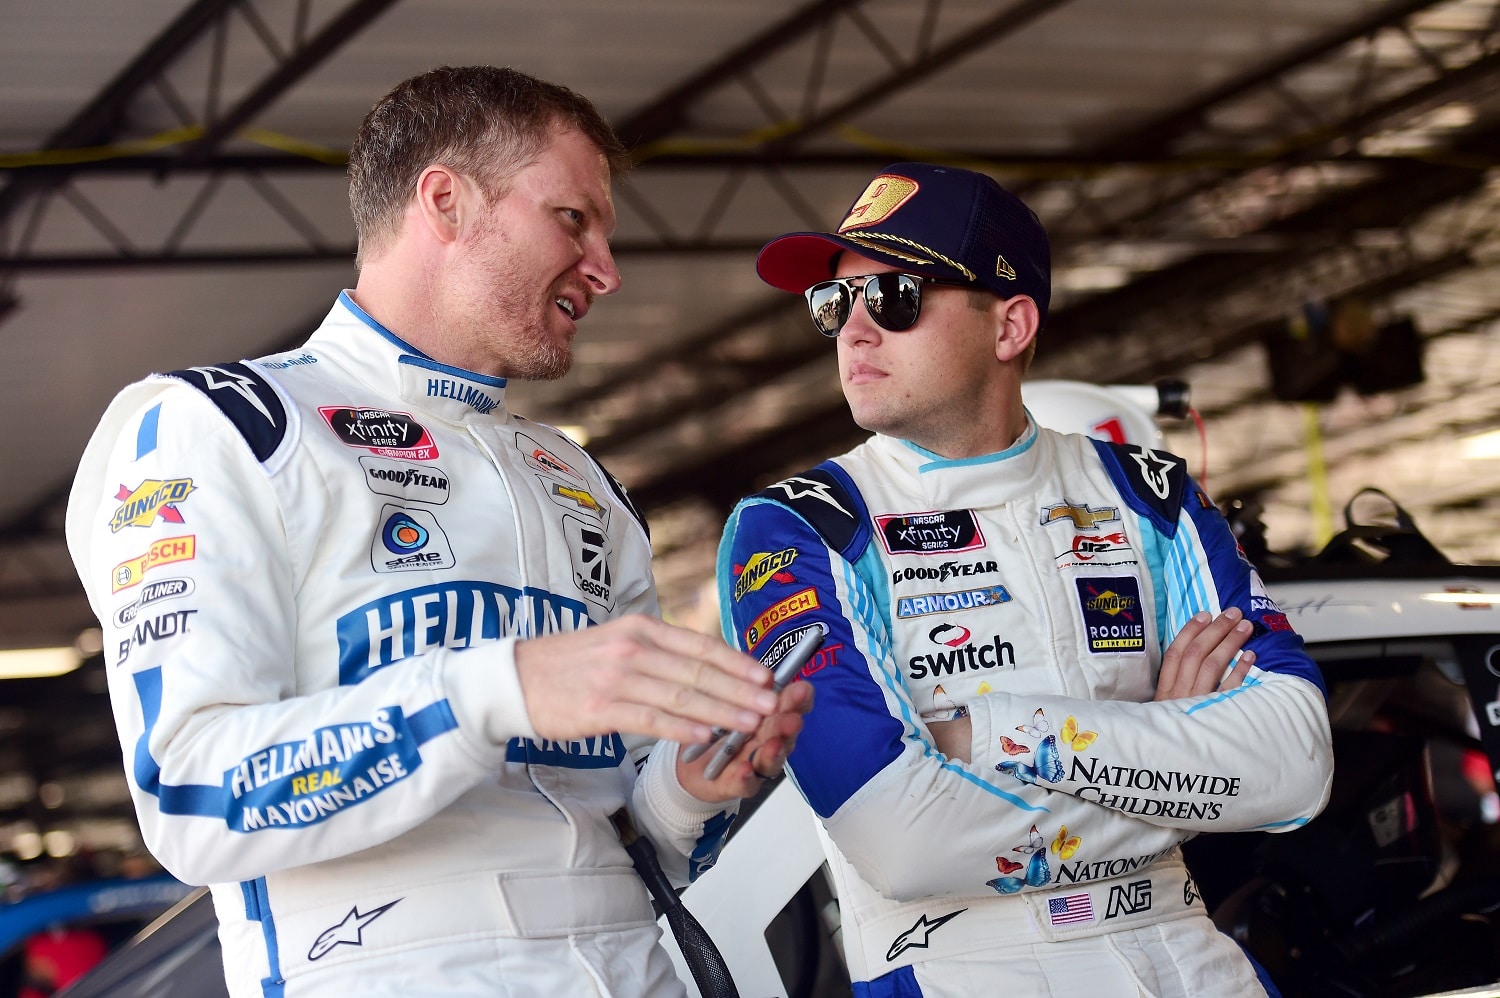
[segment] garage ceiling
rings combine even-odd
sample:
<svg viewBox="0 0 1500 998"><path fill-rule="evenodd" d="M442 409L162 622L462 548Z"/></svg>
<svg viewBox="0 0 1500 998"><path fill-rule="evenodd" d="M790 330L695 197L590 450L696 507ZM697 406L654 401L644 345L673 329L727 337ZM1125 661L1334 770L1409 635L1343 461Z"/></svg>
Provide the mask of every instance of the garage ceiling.
<svg viewBox="0 0 1500 998"><path fill-rule="evenodd" d="M512 386L514 409L575 428L652 514L664 604L674 620L710 627L707 583L719 526L734 498L858 440L841 402L830 348L810 330L799 300L767 289L753 275L754 250L782 230L830 227L868 176L893 159L936 159L985 169L1030 201L1053 234L1055 297L1033 376L1128 384L1183 377L1206 424L1206 451L1191 426L1167 426L1167 438L1221 501L1239 497L1260 506L1274 548L1308 548L1343 522L1329 514L1365 485L1384 487L1456 561L1500 558L1500 460L1485 456L1486 434L1500 423L1500 60L1498 0L760 0L756 4L688 0L136 0L55 0L0 9L0 330L9 361L0 372L0 463L0 648L69 642L93 622L61 542L63 504L80 449L114 391L149 372L255 355L299 343L354 276L342 157L363 111L398 79L441 64L506 63L588 94L637 152L638 169L616 192L622 294L599 302L582 327L574 373L558 384ZM0 848L58 829L87 845L129 844L134 836L97 657L68 677L0 683ZM1366 397L1348 389L1316 408L1274 400L1266 348L1310 302L1376 325L1410 315L1425 344L1425 382Z"/></svg>

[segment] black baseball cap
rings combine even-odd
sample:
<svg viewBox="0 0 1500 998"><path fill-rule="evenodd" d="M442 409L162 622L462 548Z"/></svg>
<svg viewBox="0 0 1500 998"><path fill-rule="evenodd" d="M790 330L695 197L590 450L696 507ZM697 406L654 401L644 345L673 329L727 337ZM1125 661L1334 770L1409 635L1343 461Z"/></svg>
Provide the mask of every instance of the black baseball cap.
<svg viewBox="0 0 1500 998"><path fill-rule="evenodd" d="M879 172L853 203L836 232L791 232L764 245L757 258L757 273L767 284L797 294L833 275L840 252L849 251L890 264L911 273L972 283L1005 298L1024 293L1036 302L1042 321L1046 318L1050 296L1050 246L1045 230L1029 207L987 175L966 169L922 163L895 163Z"/></svg>

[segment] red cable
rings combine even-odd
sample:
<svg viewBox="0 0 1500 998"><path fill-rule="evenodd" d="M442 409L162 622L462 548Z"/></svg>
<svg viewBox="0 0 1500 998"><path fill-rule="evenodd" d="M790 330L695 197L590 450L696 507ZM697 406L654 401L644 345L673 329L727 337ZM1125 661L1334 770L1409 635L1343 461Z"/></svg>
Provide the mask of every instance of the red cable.
<svg viewBox="0 0 1500 998"><path fill-rule="evenodd" d="M1200 442L1201 470L1197 480L1206 493L1208 489L1208 449L1205 425L1197 409L1191 406L1188 411L1197 428Z"/></svg>

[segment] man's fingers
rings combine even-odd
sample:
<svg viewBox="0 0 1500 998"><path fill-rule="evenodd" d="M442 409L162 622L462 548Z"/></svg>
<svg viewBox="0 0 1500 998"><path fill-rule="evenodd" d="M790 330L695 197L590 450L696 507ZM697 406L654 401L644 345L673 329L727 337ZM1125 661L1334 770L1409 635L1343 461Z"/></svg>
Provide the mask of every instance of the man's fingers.
<svg viewBox="0 0 1500 998"><path fill-rule="evenodd" d="M1203 695L1219 689L1229 664L1253 634L1253 628L1237 607L1230 607L1216 617L1201 611L1185 623L1163 656L1155 700L1160 701Z"/></svg>
<svg viewBox="0 0 1500 998"><path fill-rule="evenodd" d="M1186 650L1213 618L1205 611L1201 611L1186 621L1164 654L1162 665L1158 676L1157 699L1168 699L1173 698L1179 682Z"/></svg>
<svg viewBox="0 0 1500 998"><path fill-rule="evenodd" d="M1224 692L1238 688L1247 676L1250 669L1255 664L1256 656L1255 651L1244 651L1233 669L1222 681L1217 687L1217 691Z"/></svg>

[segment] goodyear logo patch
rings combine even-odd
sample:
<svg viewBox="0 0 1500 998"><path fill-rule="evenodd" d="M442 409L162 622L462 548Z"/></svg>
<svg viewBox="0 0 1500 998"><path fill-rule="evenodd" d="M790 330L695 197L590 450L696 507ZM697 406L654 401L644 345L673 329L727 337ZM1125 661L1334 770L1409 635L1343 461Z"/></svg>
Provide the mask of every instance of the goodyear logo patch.
<svg viewBox="0 0 1500 998"><path fill-rule="evenodd" d="M774 604L757 617L744 633L744 637L747 649L753 651L771 630L782 622L812 610L817 609L820 605L816 589L811 586Z"/></svg>
<svg viewBox="0 0 1500 998"><path fill-rule="evenodd" d="M733 594L735 602L741 601L746 594L760 590L769 581L778 575L783 575L778 581L788 583L794 581L791 575L784 571L796 558L799 552L795 549L788 548L775 552L757 552L751 555L744 565L737 573Z"/></svg>
<svg viewBox="0 0 1500 998"><path fill-rule="evenodd" d="M158 540L151 545L145 553L121 562L114 567L111 578L112 592L118 592L139 584L150 570L163 565L195 559L195 534Z"/></svg>
<svg viewBox="0 0 1500 998"><path fill-rule="evenodd" d="M1138 580L1133 576L1079 579L1075 581L1090 653L1111 653L1145 650L1144 619Z"/></svg>
<svg viewBox="0 0 1500 998"><path fill-rule="evenodd" d="M183 518L176 506L196 490L190 478L168 480L147 479L133 489L122 484L115 497L121 504L114 512L111 519L111 531L117 532L126 527L150 527L159 516L165 522L177 524L184 523Z"/></svg>

